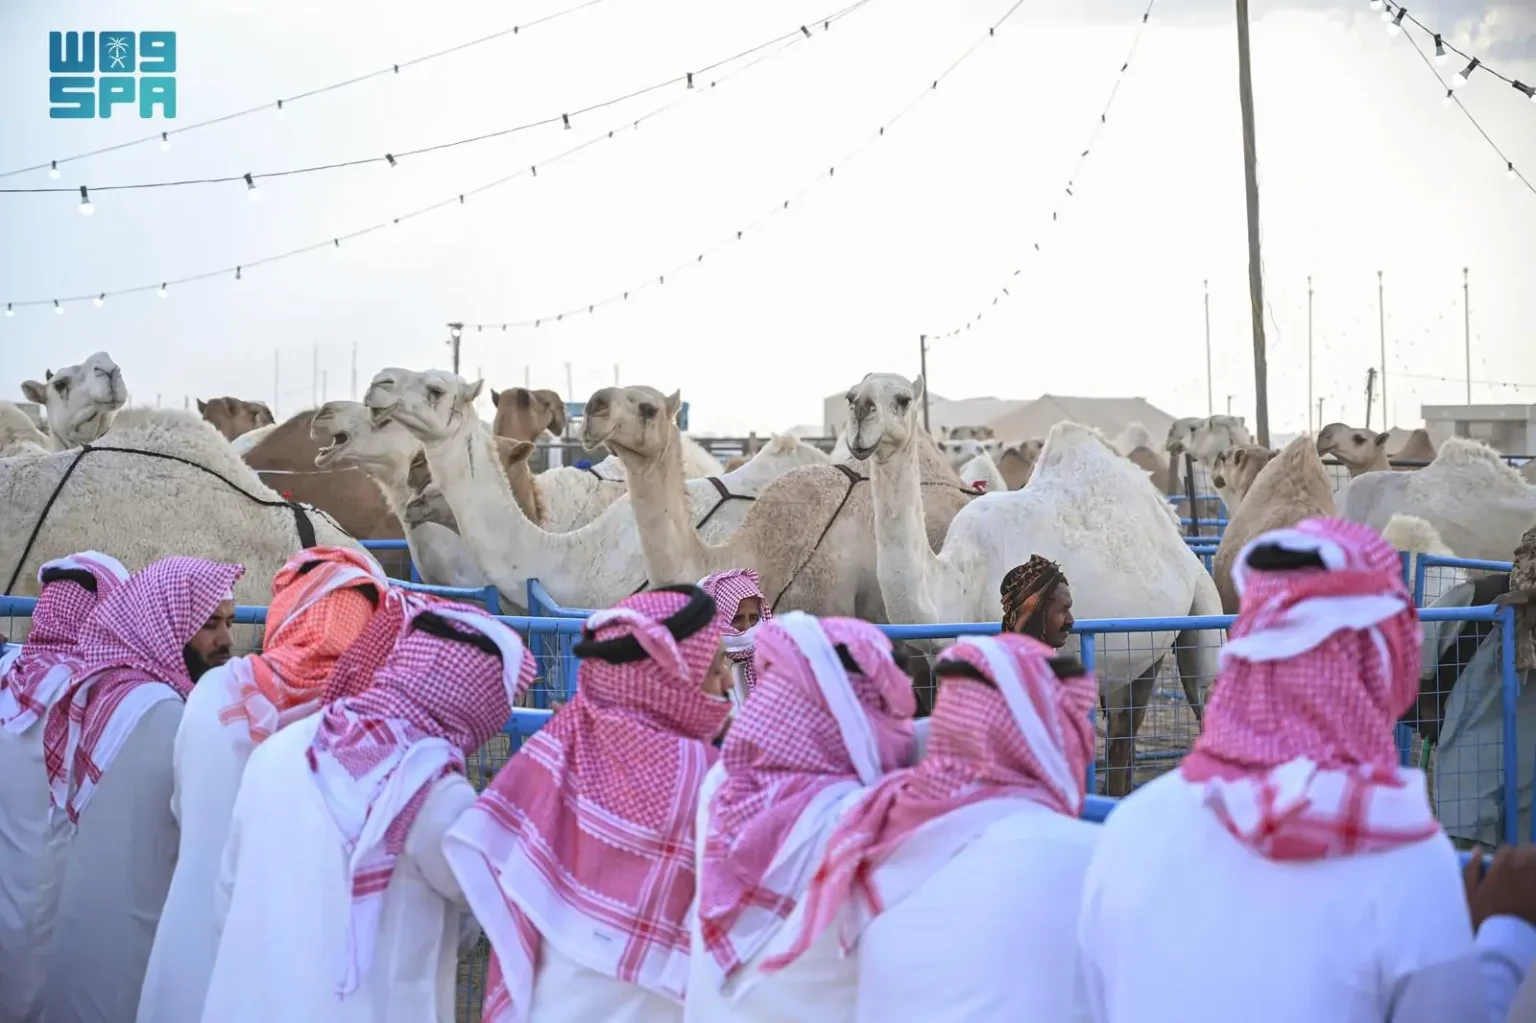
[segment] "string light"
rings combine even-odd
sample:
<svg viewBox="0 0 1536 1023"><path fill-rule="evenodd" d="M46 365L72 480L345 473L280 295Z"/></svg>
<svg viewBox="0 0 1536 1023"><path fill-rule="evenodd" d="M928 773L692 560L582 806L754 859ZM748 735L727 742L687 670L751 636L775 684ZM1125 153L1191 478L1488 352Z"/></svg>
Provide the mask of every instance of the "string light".
<svg viewBox="0 0 1536 1023"><path fill-rule="evenodd" d="M1511 84L1517 90L1524 94L1531 102L1536 103L1536 87L1529 86L1520 81L1516 81Z"/></svg>
<svg viewBox="0 0 1536 1023"><path fill-rule="evenodd" d="M79 207L79 212L84 216L91 216L94 212L94 207L89 197L87 186L81 185L79 189L81 200Z"/></svg>
<svg viewBox="0 0 1536 1023"><path fill-rule="evenodd" d="M604 0L583 0L575 5L527 22L417 57L389 65L378 70L308 90L277 101L276 106L279 116L285 104L350 87L387 75L398 74L402 68L409 68L460 53L483 44L519 34L523 30L560 19L595 5ZM267 111L273 107L270 102L258 106L216 116L177 129L178 133L196 130ZM62 158L62 162L73 162L123 150L158 140L158 133ZM37 164L0 172L0 179L50 167L54 171L61 160L54 160L47 164Z"/></svg>
<svg viewBox="0 0 1536 1023"><path fill-rule="evenodd" d="M56 180L60 177L60 172L57 165L57 161L52 161L49 170L49 177Z"/></svg>
<svg viewBox="0 0 1536 1023"><path fill-rule="evenodd" d="M1145 31L1156 0L1149 0L1138 25L1125 58L1118 70L1107 99L1101 110L1087 144L1080 153L1077 163L1045 225L1047 228L1058 223L1066 203L1075 196L1076 184L1108 121L1108 115L1112 109ZM927 334L930 341L954 336L969 330L983 319L985 312L1013 294L1008 285L1023 274L1023 265L1012 270L1004 284L976 314L952 329L941 333ZM1026 253L1026 258L1031 258L1042 251L1041 243L1037 239Z"/></svg>
<svg viewBox="0 0 1536 1023"><path fill-rule="evenodd" d="M5 316L9 318L14 316L14 310L11 303L7 303L5 312Z"/></svg>
<svg viewBox="0 0 1536 1023"><path fill-rule="evenodd" d="M552 114L512 126L478 132L469 136L410 149L396 149L381 155L360 156L322 164L301 166L263 172L233 173L210 177L103 185L96 186L97 191L114 191L171 188L232 183L244 180L295 176L329 172L383 163L393 169L401 159L469 146L557 123L571 130L573 117L596 112L692 80L693 75L707 73L736 63L789 41L802 39L800 29L796 28L765 40L745 50L738 50L695 71L671 76L558 115ZM818 19L827 27L866 5L872 0L855 0L849 5ZM70 190L65 188L21 187L0 189L0 194L36 194Z"/></svg>
<svg viewBox="0 0 1536 1023"><path fill-rule="evenodd" d="M1395 36L1401 32L1403 20L1407 12L1405 8L1399 8L1395 16L1388 26L1388 32L1390 36Z"/></svg>
<svg viewBox="0 0 1536 1023"><path fill-rule="evenodd" d="M1370 0L1370 9L1373 11L1380 11L1383 7L1383 0Z"/></svg>
<svg viewBox="0 0 1536 1023"><path fill-rule="evenodd" d="M104 305L105 299L105 293L100 293L94 301L94 305L99 308Z"/></svg>
<svg viewBox="0 0 1536 1023"><path fill-rule="evenodd" d="M250 201L257 202L261 199L261 194L250 172L244 175L244 180L247 186L247 194Z"/></svg>
<svg viewBox="0 0 1536 1023"><path fill-rule="evenodd" d="M64 311L64 308L56 298L53 302L54 311L56 315L63 315Z"/></svg>
<svg viewBox="0 0 1536 1023"><path fill-rule="evenodd" d="M1442 37L1438 32L1434 37L1436 49L1435 58L1436 63L1443 65L1447 61L1448 57Z"/></svg>
<svg viewBox="0 0 1536 1023"><path fill-rule="evenodd" d="M978 38L936 78L928 79L920 92L896 113L836 162L789 197L778 202L746 227L734 231L725 239L626 290L613 293L601 299L580 303L564 310L529 319L491 323L469 324L480 330L539 327L546 323L557 323L580 314L592 314L599 308L626 301L632 293L664 285L668 277L701 264L707 256L725 249L790 208L793 202L822 183L834 179L836 167L844 165L885 136L890 128L903 119L936 90L937 85L955 72L1022 6L1023 0L1015 0L1004 14L990 26L988 32Z"/></svg>
<svg viewBox="0 0 1536 1023"><path fill-rule="evenodd" d="M386 227L392 226L454 206L463 205L466 197L489 191L526 176L536 176L532 168L505 175L471 189L462 190L443 200L344 234L328 237L321 241L255 260L247 260L241 265L254 267L293 258L323 249L340 248L340 242L372 234ZM559 162L601 142L611 140L627 131L635 131L643 123L705 93L697 91L681 96L611 129L600 133L541 162L543 166ZM711 87L745 72L803 42L799 28L780 37L778 46L756 54L749 60L724 72L711 83ZM169 283L185 284L220 278L237 268L230 266L164 282L159 287L159 297L165 298ZM821 20L827 26L867 4L870 0L858 1ZM145 284L107 291L103 294L115 296L139 293L154 289L154 284ZM748 53L765 50L760 46L712 66L718 67L735 62ZM36 306L46 304L49 300L37 299L11 303L16 306ZM90 294L62 298L65 303L91 298Z"/></svg>
<svg viewBox="0 0 1536 1023"><path fill-rule="evenodd" d="M281 119L284 113L284 100L278 99L275 106L274 115L276 118Z"/></svg>
<svg viewBox="0 0 1536 1023"><path fill-rule="evenodd" d="M1473 57L1467 67L1456 74L1453 78L1452 83L1453 87L1458 89L1467 85L1471 75L1480 65L1480 59Z"/></svg>
<svg viewBox="0 0 1536 1023"><path fill-rule="evenodd" d="M164 151L169 151L171 148L171 142L169 138L168 132L161 132L161 137L160 148Z"/></svg>

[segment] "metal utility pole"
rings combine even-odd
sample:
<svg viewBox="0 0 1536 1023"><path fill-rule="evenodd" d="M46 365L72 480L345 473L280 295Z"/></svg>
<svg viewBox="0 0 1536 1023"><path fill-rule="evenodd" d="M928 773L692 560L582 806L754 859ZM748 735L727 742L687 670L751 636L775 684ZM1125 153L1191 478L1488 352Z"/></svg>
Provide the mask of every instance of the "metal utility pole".
<svg viewBox="0 0 1536 1023"><path fill-rule="evenodd" d="M1229 416L1232 411L1232 402L1234 395L1230 394L1226 396L1226 412Z"/></svg>
<svg viewBox="0 0 1536 1023"><path fill-rule="evenodd" d="M278 416L279 412L280 388L280 354L278 350L274 348L274 367L273 386L274 384L272 411L275 420Z"/></svg>
<svg viewBox="0 0 1536 1023"><path fill-rule="evenodd" d="M157 408L161 407L161 394L157 392L156 396L156 400L155 404Z"/></svg>
<svg viewBox="0 0 1536 1023"><path fill-rule="evenodd" d="M447 342L451 350L452 371L456 376L459 372L460 358L460 344L463 327L462 323L455 322L447 324L450 332L450 336Z"/></svg>
<svg viewBox="0 0 1536 1023"><path fill-rule="evenodd" d="M1383 425L1389 427L1390 414L1387 395L1386 353L1384 315L1384 298L1383 275L1382 271L1378 271L1378 304L1380 331L1380 371L1382 398Z"/></svg>
<svg viewBox="0 0 1536 1023"><path fill-rule="evenodd" d="M351 375L351 385L349 393L351 400L358 400L357 365L357 357L358 351L356 342L354 342L352 348Z"/></svg>
<svg viewBox="0 0 1536 1023"><path fill-rule="evenodd" d="M1371 424L1372 402L1374 391L1374 387L1377 371L1374 367L1368 368L1365 418L1365 428L1368 432Z"/></svg>
<svg viewBox="0 0 1536 1023"><path fill-rule="evenodd" d="M1466 404L1472 405L1471 392L1472 379L1471 374L1470 345L1470 310L1469 287L1469 269L1464 267L1464 342L1466 377Z"/></svg>
<svg viewBox="0 0 1536 1023"><path fill-rule="evenodd" d="M318 344L316 343L313 347L312 378L312 407L318 407L319 402L318 398L319 394L319 375Z"/></svg>
<svg viewBox="0 0 1536 1023"><path fill-rule="evenodd" d="M328 371L322 371L321 378L321 398L322 402L328 400Z"/></svg>
<svg viewBox="0 0 1536 1023"><path fill-rule="evenodd" d="M1320 431L1322 427L1323 409L1324 398L1317 398L1317 427Z"/></svg>
<svg viewBox="0 0 1536 1023"><path fill-rule="evenodd" d="M1236 0L1236 21L1238 41L1239 98L1242 117L1249 253L1249 274L1255 382L1257 443L1267 448L1270 444L1268 415L1266 350L1264 333L1257 166L1249 36L1248 0Z"/></svg>
<svg viewBox="0 0 1536 1023"><path fill-rule="evenodd" d="M929 418L929 394L930 390L926 362L927 349L926 344L926 335L920 335L920 372L923 382L923 420L924 430L931 433Z"/></svg>
<svg viewBox="0 0 1536 1023"><path fill-rule="evenodd" d="M1308 287L1307 342L1307 368L1309 432L1311 432L1310 423L1313 399L1313 295L1312 278L1308 275L1307 282ZM1320 430L1322 425L1320 419L1316 426Z"/></svg>
<svg viewBox="0 0 1536 1023"><path fill-rule="evenodd" d="M1204 284L1205 347L1206 351L1208 403L1208 416L1214 414L1211 332L1210 315L1209 282L1205 279Z"/></svg>

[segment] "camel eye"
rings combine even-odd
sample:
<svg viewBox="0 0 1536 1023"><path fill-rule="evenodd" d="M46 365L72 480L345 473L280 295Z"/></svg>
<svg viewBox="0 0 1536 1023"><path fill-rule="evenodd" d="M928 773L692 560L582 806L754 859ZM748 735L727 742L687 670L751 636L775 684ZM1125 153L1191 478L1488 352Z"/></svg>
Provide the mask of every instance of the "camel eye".
<svg viewBox="0 0 1536 1023"><path fill-rule="evenodd" d="M911 399L910 395L903 394L896 397L896 405L901 409L906 409L910 404L912 399Z"/></svg>
<svg viewBox="0 0 1536 1023"><path fill-rule="evenodd" d="M845 399L847 403L851 406L855 403L855 398L854 394L850 391L845 395Z"/></svg>
<svg viewBox="0 0 1536 1023"><path fill-rule="evenodd" d="M61 377L55 379L53 386L57 393L62 396L67 396L69 388L67 380Z"/></svg>
<svg viewBox="0 0 1536 1023"><path fill-rule="evenodd" d="M639 411L642 418L649 419L655 418L658 411L656 406L650 403L641 403L639 407Z"/></svg>
<svg viewBox="0 0 1536 1023"><path fill-rule="evenodd" d="M443 389L436 387L428 387L427 392L429 399L435 402L440 400L444 395Z"/></svg>

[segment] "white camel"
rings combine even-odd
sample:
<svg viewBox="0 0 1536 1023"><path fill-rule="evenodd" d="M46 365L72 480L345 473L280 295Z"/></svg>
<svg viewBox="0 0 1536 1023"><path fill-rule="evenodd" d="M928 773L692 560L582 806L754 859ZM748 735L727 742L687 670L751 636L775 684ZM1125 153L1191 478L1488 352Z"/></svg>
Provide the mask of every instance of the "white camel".
<svg viewBox="0 0 1536 1023"><path fill-rule="evenodd" d="M1411 515L1393 514L1381 531L1382 537L1402 554L1409 555L1408 566L1410 580L1416 577L1420 559L1426 555L1444 558L1455 557L1453 553L1429 522ZM1445 592L1470 579L1469 571L1461 567L1437 566L1434 591L1423 594L1426 607ZM1426 591L1429 587L1429 579L1426 574Z"/></svg>
<svg viewBox="0 0 1536 1023"><path fill-rule="evenodd" d="M130 571L172 554L242 563L247 570L234 589L237 603L264 605L270 600L271 578L301 546L297 514L234 454L227 440L211 425L187 411L137 408L124 410L87 455L75 450L0 461L0 585L15 576L10 595L34 595L39 564L81 550L97 549L117 557ZM362 548L321 513L301 510L318 544Z"/></svg>
<svg viewBox="0 0 1536 1023"><path fill-rule="evenodd" d="M39 458L51 452L49 437L36 428L29 416L13 403L0 402L0 459L19 458Z"/></svg>
<svg viewBox="0 0 1536 1023"><path fill-rule="evenodd" d="M457 532L436 522L406 523L405 509L420 488L412 486L411 474L414 460L421 454L422 446L404 427L392 422L374 423L362 402L334 401L323 404L311 419L311 438L324 442L315 458L315 466L322 471L360 470L375 483L390 508L401 521L412 560L422 581L431 585L473 588L485 587L490 582ZM504 595L510 600L521 604L524 593Z"/></svg>
<svg viewBox="0 0 1536 1023"><path fill-rule="evenodd" d="M1335 495L1340 516L1381 530L1394 514L1410 515L1426 520L1458 557L1507 561L1526 530L1536 523L1536 490L1492 449L1475 440L1455 437L1445 440L1431 464L1414 472L1375 471L1350 479Z"/></svg>
<svg viewBox="0 0 1536 1023"><path fill-rule="evenodd" d="M114 415L127 403L128 393L119 368L105 351L95 353L80 364L45 372L44 382L29 380L22 383L22 391L27 400L46 407L51 449L60 451L96 441L112 426Z"/></svg>
<svg viewBox="0 0 1536 1023"><path fill-rule="evenodd" d="M472 409L483 382L468 383L454 373L388 368L377 373L364 398L376 421L395 420L422 442L433 477L452 510L462 537L483 571L509 600L517 600L531 577L540 580L552 598L564 606L592 608L609 606L643 586L648 580L631 500L622 497L586 526L568 533L549 533L527 518L515 501L487 429ZM708 478L687 481L687 515L705 540L720 541L739 527L758 494L744 492L736 475L726 474L718 479L730 497L724 496Z"/></svg>
<svg viewBox="0 0 1536 1023"><path fill-rule="evenodd" d="M1051 429L1029 484L1021 490L987 495L974 501L957 515L937 556L924 541L914 441L922 385L893 374L873 374L854 389L865 402L856 408L847 425L850 449L871 459L880 588L893 622L930 623L999 621L1002 613L1000 586L1004 574L1037 553L1059 563L1072 586L1075 616L1088 620L1220 614L1220 601L1213 581L1179 534L1163 499L1142 470L1121 456L1094 430L1068 421ZM1131 739L1149 700L1158 665L1175 644L1174 630L1152 633L1146 643L1101 643L1095 666L1110 717L1109 792L1119 794L1130 789ZM1209 631L1184 633L1177 647L1180 672L1191 707L1200 714L1202 681L1215 678L1217 643Z"/></svg>
<svg viewBox="0 0 1536 1023"><path fill-rule="evenodd" d="M1112 442L1112 446L1127 457L1138 448L1155 449L1156 443L1150 431L1140 421L1132 421L1125 428Z"/></svg>
<svg viewBox="0 0 1536 1023"><path fill-rule="evenodd" d="M990 493L1008 490L1008 484L988 450L981 450L958 469L958 474L963 482L976 487L986 493Z"/></svg>

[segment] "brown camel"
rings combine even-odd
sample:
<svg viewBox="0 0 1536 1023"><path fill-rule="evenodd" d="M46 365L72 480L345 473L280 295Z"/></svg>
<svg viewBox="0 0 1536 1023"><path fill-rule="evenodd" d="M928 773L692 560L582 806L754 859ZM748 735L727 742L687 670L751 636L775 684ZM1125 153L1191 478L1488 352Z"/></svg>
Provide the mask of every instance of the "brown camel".
<svg viewBox="0 0 1536 1023"><path fill-rule="evenodd" d="M245 456L246 463L256 470L265 484L282 494L325 511L348 533L359 540L404 538L403 529L373 482L357 469L317 470L315 459L322 445L311 437L311 422L315 410L304 410L278 425Z"/></svg>
<svg viewBox="0 0 1536 1023"><path fill-rule="evenodd" d="M250 401L225 396L205 401L197 399L198 410L204 419L214 425L225 438L232 441L238 437L263 426L274 425L275 419L270 409L264 402Z"/></svg>
<svg viewBox="0 0 1536 1023"><path fill-rule="evenodd" d="M566 427L565 403L557 392L550 390L529 390L520 386L503 391L491 390L492 402L496 409L492 430L495 436L533 442L546 430L556 436L562 435Z"/></svg>

